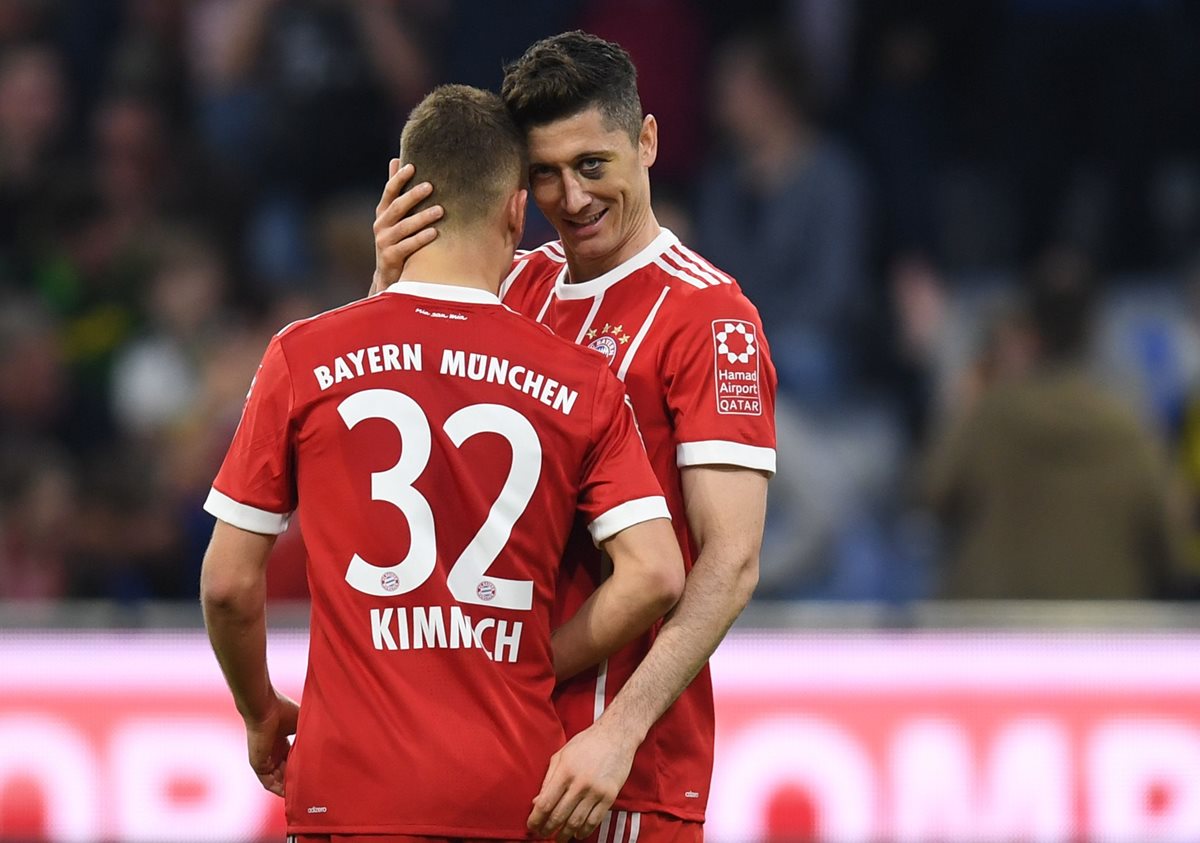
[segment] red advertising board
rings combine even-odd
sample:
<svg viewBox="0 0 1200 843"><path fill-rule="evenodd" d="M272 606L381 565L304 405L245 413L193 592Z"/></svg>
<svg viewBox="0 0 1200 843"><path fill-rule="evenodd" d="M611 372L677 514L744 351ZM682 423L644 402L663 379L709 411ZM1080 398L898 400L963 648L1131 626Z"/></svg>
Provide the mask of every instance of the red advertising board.
<svg viewBox="0 0 1200 843"><path fill-rule="evenodd" d="M718 722L717 758L706 835L714 843L765 841L1075 841L1194 841L1200 839L1200 672L1194 668L1200 645L1198 634L808 633L733 634L714 659ZM9 839L170 841L283 839L281 802L260 789L246 763L242 730L202 633L8 633L0 637L0 836ZM285 690L298 694L304 677L305 638L276 635L271 644L272 675Z"/></svg>

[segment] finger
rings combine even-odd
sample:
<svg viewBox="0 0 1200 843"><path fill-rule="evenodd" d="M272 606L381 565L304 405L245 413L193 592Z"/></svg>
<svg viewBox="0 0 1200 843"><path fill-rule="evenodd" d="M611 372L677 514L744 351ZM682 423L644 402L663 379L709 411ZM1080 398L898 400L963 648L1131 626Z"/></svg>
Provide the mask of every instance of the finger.
<svg viewBox="0 0 1200 843"><path fill-rule="evenodd" d="M387 247L380 251L377 263L384 275L388 275L390 269L395 276L385 280L389 283L397 280L399 273L394 270L402 269L408 258L412 256L419 248L437 239L438 233L436 229L429 228L422 230L399 242Z"/></svg>
<svg viewBox="0 0 1200 843"><path fill-rule="evenodd" d="M443 207L439 205L434 205L408 217L402 218L389 226L379 225L376 230L375 243L377 251L385 249L403 242L408 238L431 229L434 224L444 215ZM432 241L432 235L425 234L421 242L426 236Z"/></svg>
<svg viewBox="0 0 1200 843"><path fill-rule="evenodd" d="M572 835L568 833L565 838L560 836L567 831L565 827L581 801L584 797L584 792L580 789L569 788L557 801L547 820L543 823L543 834L554 834L559 835L560 839L570 839Z"/></svg>
<svg viewBox="0 0 1200 843"><path fill-rule="evenodd" d="M551 759L549 767L543 781L541 789L533 801L533 807L527 822L527 828L543 837L548 836L553 829L547 827L547 820L567 789L567 782L558 776L559 757L556 753Z"/></svg>
<svg viewBox="0 0 1200 843"><path fill-rule="evenodd" d="M263 787L267 790L278 795L283 795L283 774L284 764L282 762L270 764L264 769L256 769L256 775Z"/></svg>
<svg viewBox="0 0 1200 843"><path fill-rule="evenodd" d="M402 266L404 262L422 246L435 240L439 234L436 228L427 227L405 235L399 234L393 242L383 244L379 251L382 263L380 269L389 266L391 262L395 262Z"/></svg>
<svg viewBox="0 0 1200 843"><path fill-rule="evenodd" d="M590 815L594 800L582 797L574 810L566 821L559 833L559 839L563 843L574 838L580 838L584 836L581 831Z"/></svg>
<svg viewBox="0 0 1200 843"><path fill-rule="evenodd" d="M404 187L416 172L411 164L407 164L402 167L397 166L394 172L390 171L394 165L390 162L389 167L390 174L385 186L380 200L375 211L377 215L391 204L400 195ZM398 159L391 160L398 166Z"/></svg>
<svg viewBox="0 0 1200 843"><path fill-rule="evenodd" d="M389 162L389 180L395 176L400 167L400 163L398 158L392 158Z"/></svg>
<svg viewBox="0 0 1200 843"><path fill-rule="evenodd" d="M613 800L606 799L602 799L595 803L581 827L577 835L577 839L585 839L595 832L602 822L611 805Z"/></svg>
<svg viewBox="0 0 1200 843"><path fill-rule="evenodd" d="M373 229L378 232L395 225L408 217L415 207L430 196L433 191L433 186L428 182L422 182L411 189L396 197L383 208L378 210ZM440 211L436 216L440 217Z"/></svg>
<svg viewBox="0 0 1200 843"><path fill-rule="evenodd" d="M260 782L265 789L274 794L282 797L284 794L283 777L275 772L270 773L272 774L258 776Z"/></svg>

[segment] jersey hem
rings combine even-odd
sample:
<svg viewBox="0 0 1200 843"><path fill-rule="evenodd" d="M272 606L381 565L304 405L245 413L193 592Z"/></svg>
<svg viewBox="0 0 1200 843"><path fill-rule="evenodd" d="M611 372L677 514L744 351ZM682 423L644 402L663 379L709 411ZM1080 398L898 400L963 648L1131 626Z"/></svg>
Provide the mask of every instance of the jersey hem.
<svg viewBox="0 0 1200 843"><path fill-rule="evenodd" d="M223 494L212 487L203 507L206 512L223 521L246 531L270 535L277 535L286 531L291 517L290 513L274 513L241 503Z"/></svg>
<svg viewBox="0 0 1200 843"><path fill-rule="evenodd" d="M651 496L628 501L606 511L591 522L588 527L594 543L598 544L627 528L643 522L659 518L670 520L670 514L664 496Z"/></svg>
<svg viewBox="0 0 1200 843"><path fill-rule="evenodd" d="M705 823L705 810L694 811L684 810L657 802L629 800L618 800L608 809L613 812L618 811L665 814L679 820L701 823Z"/></svg>
<svg viewBox="0 0 1200 843"><path fill-rule="evenodd" d="M722 440L706 440L680 443L676 450L677 465L681 467L702 465L719 464L733 465L767 472L772 475L776 472L776 449Z"/></svg>

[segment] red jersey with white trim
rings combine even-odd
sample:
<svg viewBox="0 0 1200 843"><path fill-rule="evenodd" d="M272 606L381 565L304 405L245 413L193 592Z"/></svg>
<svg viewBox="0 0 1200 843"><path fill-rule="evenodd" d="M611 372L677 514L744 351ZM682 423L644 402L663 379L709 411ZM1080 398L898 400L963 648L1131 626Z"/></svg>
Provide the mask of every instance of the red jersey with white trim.
<svg viewBox="0 0 1200 843"><path fill-rule="evenodd" d="M505 303L536 318L561 336L599 352L626 386L654 470L663 487L688 571L697 553L688 529L680 479L681 466L726 464L773 473L775 466L774 414L776 378L758 313L732 278L680 243L666 228L648 247L617 268L591 281L569 284L563 248L558 241L518 255L500 291ZM710 675L706 667L652 729L636 755L632 772L614 807L627 811L657 811L692 820L703 820L711 776L714 718ZM632 673L653 642L653 630L600 666L557 688L556 704L569 737L591 724ZM558 621L569 617L604 577L603 562L585 541L574 541L568 552L559 586Z"/></svg>
<svg viewBox="0 0 1200 843"><path fill-rule="evenodd" d="M532 800L564 735L551 700L554 683L550 638L552 607L560 562L577 513L596 541L668 512L619 381L599 359L504 306L491 293L405 281L376 296L288 327L272 340L263 358L234 440L205 506L211 514L237 527L260 533L281 533L294 510L304 529L312 607L309 663L297 736L288 766L286 810L290 833L396 834L523 839Z"/></svg>

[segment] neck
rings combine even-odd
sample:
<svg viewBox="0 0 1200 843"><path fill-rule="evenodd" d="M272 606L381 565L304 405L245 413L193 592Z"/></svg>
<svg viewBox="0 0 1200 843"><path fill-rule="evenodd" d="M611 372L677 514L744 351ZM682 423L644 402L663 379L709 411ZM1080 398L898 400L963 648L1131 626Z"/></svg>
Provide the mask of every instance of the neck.
<svg viewBox="0 0 1200 843"><path fill-rule="evenodd" d="M603 256L591 259L573 254L564 243L570 282L575 283L590 281L618 267L633 257L649 245L661 233L661 228L648 203L644 212L631 228L629 233L614 250Z"/></svg>
<svg viewBox="0 0 1200 843"><path fill-rule="evenodd" d="M512 252L499 249L499 243L487 233L473 233L466 235L449 235L441 231L438 239L422 248L407 259L399 280L421 282L473 288L497 294L502 280L511 267Z"/></svg>

